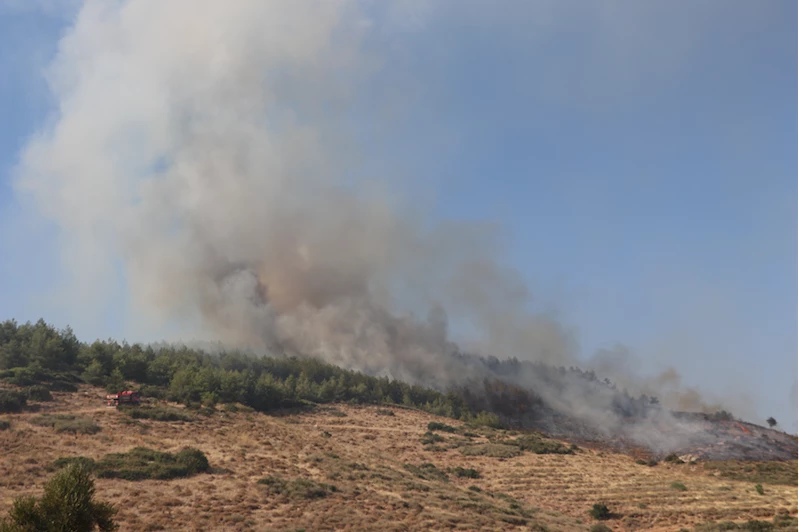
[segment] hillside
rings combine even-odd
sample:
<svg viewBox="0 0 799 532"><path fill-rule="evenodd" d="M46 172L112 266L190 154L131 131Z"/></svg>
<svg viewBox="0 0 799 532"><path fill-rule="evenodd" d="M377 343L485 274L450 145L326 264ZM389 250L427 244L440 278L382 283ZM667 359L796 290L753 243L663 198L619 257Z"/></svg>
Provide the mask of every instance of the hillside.
<svg viewBox="0 0 799 532"><path fill-rule="evenodd" d="M588 513L594 503L605 503L613 514L604 523L614 530L676 530L719 521L769 520L784 512L796 517L797 497L796 461L778 462L639 463L632 456L600 448L572 448L522 433L484 427L467 427L461 422L408 408L334 404L303 410L262 413L230 405L190 410L175 404L162 411L188 420L168 421L131 417L129 410L105 407L103 389L82 384L77 392L53 392L53 401L30 401L27 411L0 416L11 425L0 433L0 512L5 513L16 495L39 493L58 458L84 456L98 461L109 453L122 453L138 446L171 453L189 445L207 454L211 471L186 478L135 481L109 478L97 479L98 497L118 505L121 530L497 530L587 530L596 522ZM77 415L64 426L48 426L41 416L61 414ZM796 521L784 517L777 520L796 530ZM574 454L535 454L535 450L547 450ZM430 422L445 424L428 434ZM95 424L99 429L80 431Z"/></svg>
<svg viewBox="0 0 799 532"><path fill-rule="evenodd" d="M234 351L210 352L181 345L140 345L110 341L80 342L69 328L60 331L42 321L20 325L11 320L0 323L0 382L25 388L46 385L50 390L73 391L76 384L88 383L115 392L132 385L148 396L178 402L184 405L240 403L262 413L308 404L354 403L366 405L400 404L466 422L479 421L481 425L537 431L580 444L597 443L622 451L644 451L659 459L674 453L694 459L797 460L797 437L743 422L724 410L711 414L674 412L660 405L658 398L642 395L635 397L592 372L527 361L468 355L455 351L439 359L448 369L425 374L424 365L409 371L366 373L335 365L307 356L288 356L280 351L257 354ZM0 397L0 413L23 407L25 397L11 394L7 408Z"/></svg>

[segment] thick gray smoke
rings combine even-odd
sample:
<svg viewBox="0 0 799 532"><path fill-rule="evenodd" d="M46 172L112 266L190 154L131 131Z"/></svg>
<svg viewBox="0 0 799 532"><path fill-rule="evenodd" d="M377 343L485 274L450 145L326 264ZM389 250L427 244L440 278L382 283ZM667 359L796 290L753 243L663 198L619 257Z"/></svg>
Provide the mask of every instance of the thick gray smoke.
<svg viewBox="0 0 799 532"><path fill-rule="evenodd" d="M490 229L460 225L426 226L424 219L410 217L396 199L344 183L362 155L353 153L345 114L357 101L359 85L379 64L379 58L363 49L372 24L355 2L283 2L243 1L227 7L217 2L154 2L139 0L116 5L88 2L65 39L49 75L61 109L53 127L31 143L24 156L20 185L34 194L42 210L61 224L66 259L73 267L79 292L91 294L109 278L114 257L121 258L136 309L163 319L199 312L202 324L227 343L287 349L369 372L414 370L417 374L449 374L435 369L440 353L447 351L447 316L440 308L452 308L479 333L479 339L502 356L514 355L555 362L570 361L572 345L557 323L524 312L530 296L517 274L495 261L500 252ZM406 314L409 309L433 312L422 320Z"/></svg>
<svg viewBox="0 0 799 532"><path fill-rule="evenodd" d="M512 357L568 366L575 363L576 342L565 328L549 317L530 312L531 295L519 275L502 262L502 249L491 226L437 223L399 199L377 179L354 179L370 153L357 147L352 117L364 85L385 66L376 35L385 29L367 13L369 3L242 0L230 3L190 0L133 0L125 2L86 2L67 35L47 76L58 103L57 117L26 147L19 171L19 190L32 195L43 214L59 223L65 263L71 268L76 298L98 297L112 284L117 263L122 266L135 313L154 322L176 320L194 322L197 331L226 343L317 357L345 367L443 387L481 371L455 361L448 324L457 321L472 331L474 343L498 358ZM552 392L545 383L533 382L554 406L592 418L607 406L566 387ZM412 10L414 25L422 24L425 10ZM613 379L618 363L600 367ZM385 108L400 104L386 95Z"/></svg>

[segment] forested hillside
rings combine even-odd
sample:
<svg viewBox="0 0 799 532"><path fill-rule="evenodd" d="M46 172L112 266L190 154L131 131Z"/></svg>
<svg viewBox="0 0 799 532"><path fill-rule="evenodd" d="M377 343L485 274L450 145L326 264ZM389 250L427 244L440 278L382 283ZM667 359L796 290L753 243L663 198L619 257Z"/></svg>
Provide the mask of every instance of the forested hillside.
<svg viewBox="0 0 799 532"><path fill-rule="evenodd" d="M48 389L69 391L80 382L106 387L109 391L118 392L130 381L139 386L145 395L191 404L241 403L260 411L301 405L306 402L322 403L349 402L368 404L391 403L417 407L436 414L467 420L478 416L485 424L498 425L499 419L480 410L481 399L454 391L444 392L411 385L391 379L368 376L314 360L274 356L257 357L239 352L224 352L218 355L187 347L149 346L116 342L112 340L81 343L70 328L59 330L43 322L19 324L11 320L0 323L0 378L11 385L30 386L46 382ZM499 402L501 395L512 393L527 404L533 404L532 395L498 382L486 382L485 386Z"/></svg>

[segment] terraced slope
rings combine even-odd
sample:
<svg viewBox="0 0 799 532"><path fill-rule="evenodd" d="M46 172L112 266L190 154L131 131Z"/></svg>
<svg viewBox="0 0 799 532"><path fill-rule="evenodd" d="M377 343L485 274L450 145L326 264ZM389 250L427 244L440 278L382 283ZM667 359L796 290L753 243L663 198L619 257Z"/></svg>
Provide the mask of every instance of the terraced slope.
<svg viewBox="0 0 799 532"><path fill-rule="evenodd" d="M797 514L796 462L777 464L770 471L749 471L751 465L719 464L711 471L701 464L675 464L641 465L628 456L597 449L579 449L570 454L536 454L528 448L573 452L568 447L534 439L531 446L518 445L521 434L485 428L474 429L414 410L338 405L305 413L269 416L252 412L219 410L209 415L185 411L192 421L158 421L144 418L134 419L122 411L104 407L102 390L87 387L74 394L55 394L56 402L40 404L42 411L0 416L12 425L0 434L0 512L6 513L15 495L39 493L57 458L79 456L101 459L105 454L143 446L162 451L176 451L185 446L200 448L209 458L212 472L182 479L133 481L97 479L98 496L119 506L122 530L532 530L587 530L595 522L588 513L593 503L606 503L613 515L604 523L614 530L677 530L709 521L767 519L782 511ZM100 426L99 433L57 432L53 425L30 423L44 414L70 414L80 418L74 426ZM427 432L430 421L454 425L454 432L447 428ZM754 487L762 484L762 496Z"/></svg>

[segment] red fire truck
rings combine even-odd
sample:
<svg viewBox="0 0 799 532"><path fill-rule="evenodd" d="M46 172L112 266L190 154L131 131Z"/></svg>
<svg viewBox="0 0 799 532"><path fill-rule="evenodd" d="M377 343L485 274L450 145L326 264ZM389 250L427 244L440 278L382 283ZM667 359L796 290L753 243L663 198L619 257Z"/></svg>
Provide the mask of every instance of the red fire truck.
<svg viewBox="0 0 799 532"><path fill-rule="evenodd" d="M114 394L108 394L106 397L108 406L118 406L121 404L127 404L136 405L140 404L141 399L139 393L140 392L128 390Z"/></svg>

